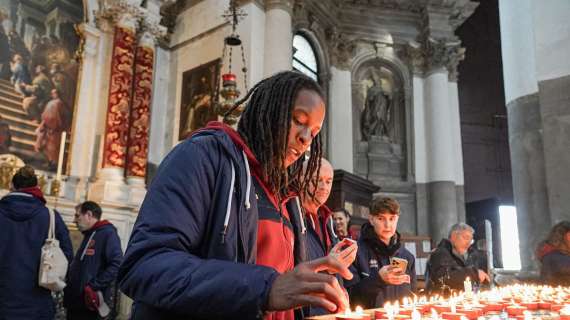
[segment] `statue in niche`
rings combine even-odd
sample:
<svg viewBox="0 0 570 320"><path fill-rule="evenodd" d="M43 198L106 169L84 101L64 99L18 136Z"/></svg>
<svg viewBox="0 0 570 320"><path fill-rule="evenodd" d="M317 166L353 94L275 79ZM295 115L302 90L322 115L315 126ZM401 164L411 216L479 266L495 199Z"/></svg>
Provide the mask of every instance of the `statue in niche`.
<svg viewBox="0 0 570 320"><path fill-rule="evenodd" d="M361 116L361 132L363 141L369 141L371 136L375 136L388 137L391 118L391 112L392 102L388 95L385 94L382 88L380 79L375 79L375 77L370 77L373 85L367 90L365 100L365 106Z"/></svg>

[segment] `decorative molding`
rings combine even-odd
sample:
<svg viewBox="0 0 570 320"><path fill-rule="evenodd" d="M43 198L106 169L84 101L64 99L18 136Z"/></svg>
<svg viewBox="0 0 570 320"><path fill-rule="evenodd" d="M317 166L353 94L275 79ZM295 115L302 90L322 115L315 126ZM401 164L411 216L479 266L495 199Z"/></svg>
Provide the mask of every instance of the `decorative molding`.
<svg viewBox="0 0 570 320"><path fill-rule="evenodd" d="M131 30L135 32L138 26L138 20L143 19L146 13L144 9L140 4L141 0L119 0L110 4L108 3L104 4L100 11L95 13L95 21L97 26L100 27L104 20L109 21L114 25Z"/></svg>
<svg viewBox="0 0 570 320"><path fill-rule="evenodd" d="M265 0L264 5L266 11L268 11L274 9L281 9L286 11L291 15L293 14L294 0Z"/></svg>
<svg viewBox="0 0 570 320"><path fill-rule="evenodd" d="M350 70L352 61L356 47L356 43L345 35L339 32L336 27L326 29L326 36L328 44L331 61L332 65L342 70Z"/></svg>
<svg viewBox="0 0 570 320"><path fill-rule="evenodd" d="M435 39L431 37L427 39L425 47L426 63L426 71L430 72L441 68L445 68L447 69L450 81L457 81L458 74L457 68L459 64L465 57L465 48L461 47L461 43L459 40L449 39Z"/></svg>

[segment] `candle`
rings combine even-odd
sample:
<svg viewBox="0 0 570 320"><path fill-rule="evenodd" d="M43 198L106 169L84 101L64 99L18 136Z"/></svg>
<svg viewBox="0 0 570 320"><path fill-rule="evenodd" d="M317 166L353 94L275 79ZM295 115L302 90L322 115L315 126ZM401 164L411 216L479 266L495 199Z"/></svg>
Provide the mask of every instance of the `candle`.
<svg viewBox="0 0 570 320"><path fill-rule="evenodd" d="M565 307L559 310L560 318L560 320L570 320L570 306L566 305Z"/></svg>
<svg viewBox="0 0 570 320"><path fill-rule="evenodd" d="M415 308L414 308L411 315L411 319L414 320L421 320L421 313Z"/></svg>
<svg viewBox="0 0 570 320"><path fill-rule="evenodd" d="M469 297L472 293L472 284L469 277L468 276L464 282L464 290L467 296Z"/></svg>
<svg viewBox="0 0 570 320"><path fill-rule="evenodd" d="M506 308L507 312L509 316L523 315L524 311L528 310L527 309L526 307L519 305L511 305Z"/></svg>
<svg viewBox="0 0 570 320"><path fill-rule="evenodd" d="M350 311L350 309L345 312L344 314L340 314L336 315L336 320L351 320L355 319L362 320L371 320L371 317L363 311L362 307L358 306L357 306L354 312Z"/></svg>
<svg viewBox="0 0 570 320"><path fill-rule="evenodd" d="M550 310L552 306L552 304L551 302L547 302L547 301L542 300L540 301L539 302L539 306L538 304L539 309Z"/></svg>
<svg viewBox="0 0 570 320"><path fill-rule="evenodd" d="M57 168L56 176L56 180L60 181L62 172L63 162L64 152L66 140L66 133L64 130L61 135L60 149L59 152Z"/></svg>

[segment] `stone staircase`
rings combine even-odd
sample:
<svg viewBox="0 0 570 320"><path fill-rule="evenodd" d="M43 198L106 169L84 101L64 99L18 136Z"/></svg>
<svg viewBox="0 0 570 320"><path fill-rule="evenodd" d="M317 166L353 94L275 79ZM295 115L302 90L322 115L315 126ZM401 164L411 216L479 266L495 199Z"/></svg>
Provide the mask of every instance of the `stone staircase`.
<svg viewBox="0 0 570 320"><path fill-rule="evenodd" d="M9 125L12 137L12 141L11 152L22 158L37 158L38 156L34 149L34 145L36 137L35 131L39 124L30 119L22 106L23 97L15 91L13 85L7 80L0 79L0 114L2 117Z"/></svg>

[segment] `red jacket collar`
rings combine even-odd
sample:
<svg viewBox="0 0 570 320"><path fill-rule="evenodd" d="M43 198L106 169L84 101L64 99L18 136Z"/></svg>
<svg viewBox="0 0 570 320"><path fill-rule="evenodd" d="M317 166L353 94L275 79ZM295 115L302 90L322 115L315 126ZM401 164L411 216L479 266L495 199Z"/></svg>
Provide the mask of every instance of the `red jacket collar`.
<svg viewBox="0 0 570 320"><path fill-rule="evenodd" d="M107 220L101 220L97 222L88 230L91 231L95 230L103 226L108 225L112 225L112 223Z"/></svg>
<svg viewBox="0 0 570 320"><path fill-rule="evenodd" d="M252 174L257 180L267 195L270 201L274 204L276 208L279 208L278 203L277 196L271 191L267 182L263 175L260 163L256 158L252 151L237 131L231 127L221 122L215 121L211 121L203 128L196 131L195 134L208 130L220 130L226 133L236 145L240 149L245 152ZM281 205L296 195L294 194L289 194L281 202Z"/></svg>
<svg viewBox="0 0 570 320"><path fill-rule="evenodd" d="M18 192L20 192L32 195L34 197L40 200L45 204L46 202L42 190L37 186L34 187L22 188L15 190Z"/></svg>

